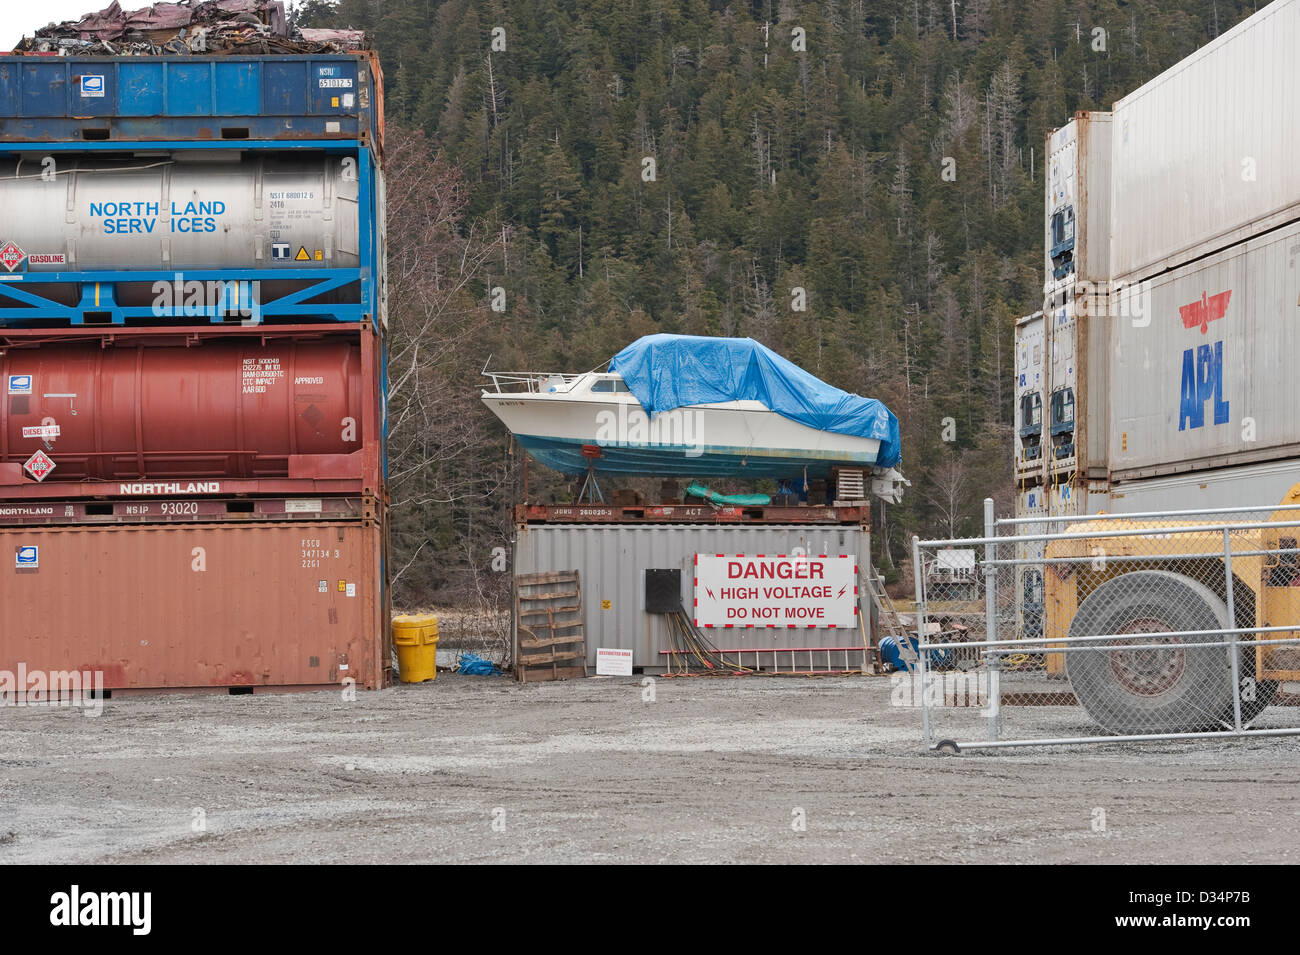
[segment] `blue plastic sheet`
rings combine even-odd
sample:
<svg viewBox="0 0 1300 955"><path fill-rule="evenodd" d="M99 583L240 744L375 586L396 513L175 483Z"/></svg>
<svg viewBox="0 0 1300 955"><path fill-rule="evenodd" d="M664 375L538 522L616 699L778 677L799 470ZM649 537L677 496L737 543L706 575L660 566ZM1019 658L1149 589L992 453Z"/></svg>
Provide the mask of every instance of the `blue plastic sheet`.
<svg viewBox="0 0 1300 955"><path fill-rule="evenodd" d="M458 673L472 675L502 675L502 671L491 661L469 652L463 652L458 659Z"/></svg>
<svg viewBox="0 0 1300 955"><path fill-rule="evenodd" d="M901 461L901 441L897 417L881 402L832 387L756 341L745 339L658 334L643 337L618 353L610 362L610 370L619 373L650 416L684 406L738 400L757 400L776 413L816 429L880 440L877 467L894 467Z"/></svg>

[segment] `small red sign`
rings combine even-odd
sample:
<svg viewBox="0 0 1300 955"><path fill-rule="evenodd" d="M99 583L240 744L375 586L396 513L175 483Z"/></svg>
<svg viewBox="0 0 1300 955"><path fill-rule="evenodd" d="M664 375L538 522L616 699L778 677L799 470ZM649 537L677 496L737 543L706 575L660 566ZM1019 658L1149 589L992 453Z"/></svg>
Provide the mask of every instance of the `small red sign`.
<svg viewBox="0 0 1300 955"><path fill-rule="evenodd" d="M39 483L55 469L55 462L43 451L39 450L24 463L24 467Z"/></svg>
<svg viewBox="0 0 1300 955"><path fill-rule="evenodd" d="M0 264L4 265L8 271L13 272L22 262L26 257L26 253L11 240L0 249Z"/></svg>

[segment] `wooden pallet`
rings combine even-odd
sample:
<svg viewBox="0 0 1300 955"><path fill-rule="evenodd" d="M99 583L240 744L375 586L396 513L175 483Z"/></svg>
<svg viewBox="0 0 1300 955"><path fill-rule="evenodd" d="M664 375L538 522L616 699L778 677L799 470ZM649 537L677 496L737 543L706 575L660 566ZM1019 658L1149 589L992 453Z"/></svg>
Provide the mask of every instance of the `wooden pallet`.
<svg viewBox="0 0 1300 955"><path fill-rule="evenodd" d="M519 575L516 581L515 615L517 635L514 656L516 678L522 682L536 682L585 677L587 673L585 640L579 574L575 570Z"/></svg>

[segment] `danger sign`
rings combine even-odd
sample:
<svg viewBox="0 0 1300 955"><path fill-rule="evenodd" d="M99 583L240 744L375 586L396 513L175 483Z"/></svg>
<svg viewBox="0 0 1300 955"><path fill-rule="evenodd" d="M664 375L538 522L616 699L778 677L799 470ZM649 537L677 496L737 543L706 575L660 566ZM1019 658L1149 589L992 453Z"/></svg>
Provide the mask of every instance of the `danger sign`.
<svg viewBox="0 0 1300 955"><path fill-rule="evenodd" d="M39 450L25 462L24 467L39 483L55 468L55 462L43 452Z"/></svg>
<svg viewBox="0 0 1300 955"><path fill-rule="evenodd" d="M850 628L856 626L858 568L855 555L695 555L694 616L696 626L711 628Z"/></svg>

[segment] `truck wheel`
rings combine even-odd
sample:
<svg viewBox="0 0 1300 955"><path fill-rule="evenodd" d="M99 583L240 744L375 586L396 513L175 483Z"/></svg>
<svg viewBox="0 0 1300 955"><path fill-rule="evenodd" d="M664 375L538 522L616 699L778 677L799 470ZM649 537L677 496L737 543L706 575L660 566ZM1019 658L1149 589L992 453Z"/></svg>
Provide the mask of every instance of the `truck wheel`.
<svg viewBox="0 0 1300 955"><path fill-rule="evenodd" d="M1198 630L1216 631L1228 626L1226 603L1205 585L1169 571L1144 570L1124 574L1103 583L1084 600L1071 623L1069 637L1142 634L1142 639L1099 643L1114 649L1072 650L1065 654L1067 676L1081 705L1096 722L1115 734L1190 732L1223 726L1226 712L1231 726L1232 696L1230 661L1226 647L1195 647L1187 644L1210 643L1223 639L1219 634L1161 639L1161 633ZM1127 650L1125 644L1147 646L1169 643L1169 649Z"/></svg>

